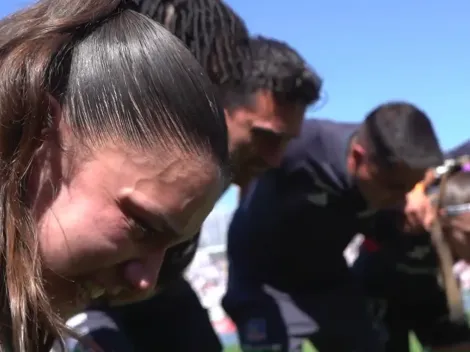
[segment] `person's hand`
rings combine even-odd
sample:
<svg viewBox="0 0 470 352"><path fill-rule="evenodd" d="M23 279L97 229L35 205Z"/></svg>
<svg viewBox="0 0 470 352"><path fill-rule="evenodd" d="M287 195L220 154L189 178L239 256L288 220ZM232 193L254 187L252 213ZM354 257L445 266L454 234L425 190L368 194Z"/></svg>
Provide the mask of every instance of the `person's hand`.
<svg viewBox="0 0 470 352"><path fill-rule="evenodd" d="M430 200L424 191L423 187L416 186L411 192L409 192L406 197L406 204L404 209L405 219L405 231L408 233L418 233L429 229L434 218L434 210Z"/></svg>

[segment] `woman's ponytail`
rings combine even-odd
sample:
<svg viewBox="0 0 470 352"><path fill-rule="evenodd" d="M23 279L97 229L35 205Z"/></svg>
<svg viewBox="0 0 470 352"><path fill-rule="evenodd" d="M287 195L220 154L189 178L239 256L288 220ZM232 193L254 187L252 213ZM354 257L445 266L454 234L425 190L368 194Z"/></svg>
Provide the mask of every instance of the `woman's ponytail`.
<svg viewBox="0 0 470 352"><path fill-rule="evenodd" d="M38 351L43 349L49 335L62 333L65 328L52 309L43 284L36 230L27 197L27 179L35 152L42 143L43 133L50 123L50 96L59 101L67 87L70 59L75 44L108 18L126 9L132 2L92 0L43 0L0 21L0 233L0 269L5 282L0 289L0 298L2 302L2 324L11 327L8 338L12 340L12 348L16 351Z"/></svg>

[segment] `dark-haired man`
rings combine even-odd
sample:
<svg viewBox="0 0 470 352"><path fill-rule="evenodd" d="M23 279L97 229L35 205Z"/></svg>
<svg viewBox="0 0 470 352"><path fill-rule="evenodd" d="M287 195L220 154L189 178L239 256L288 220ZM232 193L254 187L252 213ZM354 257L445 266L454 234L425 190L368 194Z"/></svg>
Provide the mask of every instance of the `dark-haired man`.
<svg viewBox="0 0 470 352"><path fill-rule="evenodd" d="M257 37L249 41L251 54L249 62L245 63L244 77L238 84L222 90L227 113L226 118L229 135L229 147L233 160L234 183L242 185L268 168L278 166L283 152L289 140L298 135L306 108L318 100L322 81L317 75L294 50L284 43L267 38ZM180 244L168 251L160 273L157 294L152 298L142 302L114 308L99 305L94 311L90 310L87 314L99 314L105 324L95 324L98 318L93 321L82 320L75 327L82 329L94 324L92 334L95 341L110 331L120 331L137 351L145 351L156 350L180 352L195 351L220 352L222 348L209 320L207 312L201 305L194 291L183 276L186 267L191 263L198 245L198 235L194 240ZM110 338L107 334L101 345L107 344Z"/></svg>
<svg viewBox="0 0 470 352"><path fill-rule="evenodd" d="M308 106L319 99L321 81L312 69L307 66L302 57L285 43L259 36L251 38L250 42L251 50L251 58L250 67L244 80L238 87L229 91L225 96L225 105L228 111L227 122L229 133L229 142L235 167L233 183L243 187L254 177L269 168L278 166L288 142L299 133L305 111Z"/></svg>
<svg viewBox="0 0 470 352"><path fill-rule="evenodd" d="M300 351L303 338L309 338L320 351L351 352L381 352L384 344L375 330L367 310L366 301L355 284L343 255L344 248L357 233L365 233L366 218L372 210L393 205L403 200L405 195L424 174L426 168L442 162L442 154L430 121L422 111L409 103L395 102L382 105L373 110L361 124L340 123L327 120L307 120L304 124L300 137L290 143L280 167L269 171L253 183L242 199L230 225L228 238L229 274L228 290L223 300L223 306L237 326L243 351Z"/></svg>
<svg viewBox="0 0 470 352"><path fill-rule="evenodd" d="M371 230L380 231L375 240L369 239L362 244L359 256L352 268L366 291L378 323L383 325L387 332L387 352L409 352L409 332L413 331L422 345L432 351L470 351L470 330L467 317L454 321L450 319L445 292L439 280L439 270L438 259L429 234L420 226L420 222L415 220L415 214L410 214L409 207L405 207L405 211L383 211L374 218L376 225ZM444 155L448 159L470 155L470 143L466 142L452 149ZM417 186L407 199L419 202L421 189ZM378 241L379 237L385 241Z"/></svg>
<svg viewBox="0 0 470 352"><path fill-rule="evenodd" d="M468 140L454 148L446 153L446 157L449 158L456 158L465 155L470 155L470 140Z"/></svg>

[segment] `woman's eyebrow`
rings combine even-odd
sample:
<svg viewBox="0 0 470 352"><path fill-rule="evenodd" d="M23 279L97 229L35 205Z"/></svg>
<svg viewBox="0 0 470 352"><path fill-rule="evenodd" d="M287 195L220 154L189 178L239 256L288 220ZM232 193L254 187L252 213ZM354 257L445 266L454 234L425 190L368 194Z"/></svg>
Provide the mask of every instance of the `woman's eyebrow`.
<svg viewBox="0 0 470 352"><path fill-rule="evenodd" d="M130 198L126 198L121 204L122 208L127 209L127 214L132 216L138 222L148 230L167 234L173 239L177 241L184 240L188 237L188 235L183 227L179 226L175 221L161 211L158 203L147 203L144 207L144 205Z"/></svg>
<svg viewBox="0 0 470 352"><path fill-rule="evenodd" d="M147 228L152 231L163 233L167 234L173 238L178 240L186 237L184 233L166 216L160 212L151 212L148 210L141 207L137 204L133 204L134 212L133 210L134 217L135 217Z"/></svg>

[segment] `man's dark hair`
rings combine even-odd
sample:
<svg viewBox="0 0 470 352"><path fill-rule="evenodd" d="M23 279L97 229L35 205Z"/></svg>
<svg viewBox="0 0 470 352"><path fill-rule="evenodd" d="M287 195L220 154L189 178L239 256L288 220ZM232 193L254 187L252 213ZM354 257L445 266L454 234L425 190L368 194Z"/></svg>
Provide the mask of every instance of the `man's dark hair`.
<svg viewBox="0 0 470 352"><path fill-rule="evenodd" d="M190 50L206 71L213 83L222 88L226 86L230 87L238 85L244 76L244 62L250 55L249 38L247 29L243 21L233 10L220 0L136 0L139 7L138 11L162 24L183 42Z"/></svg>
<svg viewBox="0 0 470 352"><path fill-rule="evenodd" d="M359 139L364 141L366 149L377 162L382 165L389 166L401 162L412 168L427 168L439 165L443 162L443 154L440 147L439 142L430 120L424 112L412 104L405 102L390 102L379 106L368 114L360 129L359 135Z"/></svg>
<svg viewBox="0 0 470 352"><path fill-rule="evenodd" d="M446 153L445 157L448 158L457 158L466 155L470 155L470 140L468 140L463 143L452 149Z"/></svg>
<svg viewBox="0 0 470 352"><path fill-rule="evenodd" d="M281 102L298 103L309 105L317 101L319 98L322 85L322 80L313 69L309 67L303 58L292 48L286 43L272 39L259 36L250 38L251 56L250 61L247 65L245 78L241 85L234 91L225 97L227 101L225 105L232 109L241 106L249 105L253 94L261 90L266 90L273 93L275 99Z"/></svg>

